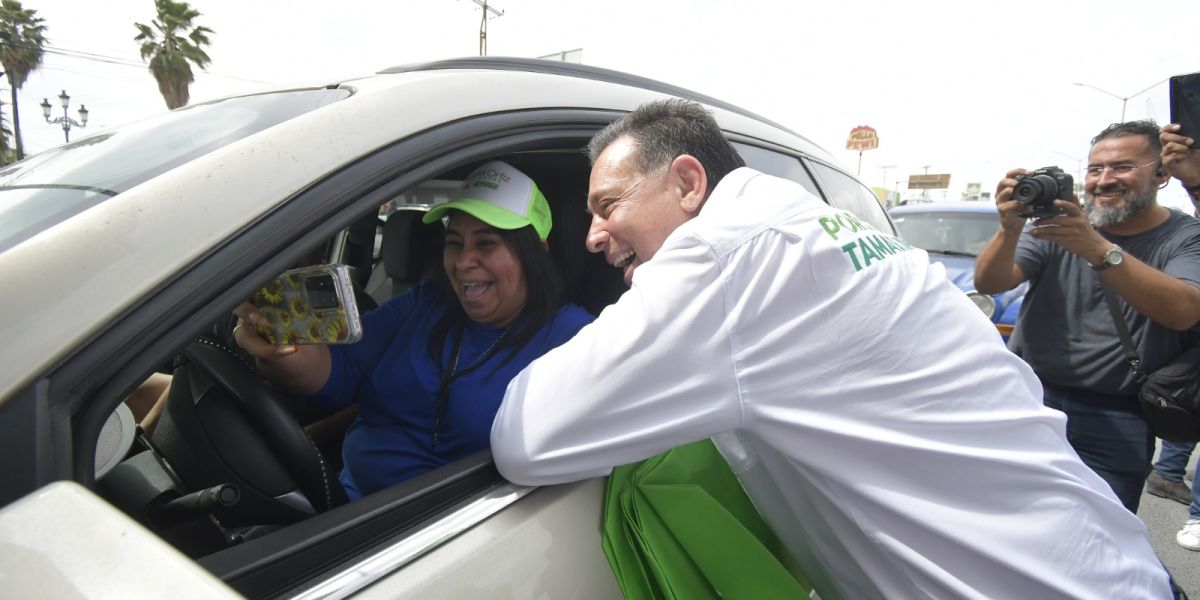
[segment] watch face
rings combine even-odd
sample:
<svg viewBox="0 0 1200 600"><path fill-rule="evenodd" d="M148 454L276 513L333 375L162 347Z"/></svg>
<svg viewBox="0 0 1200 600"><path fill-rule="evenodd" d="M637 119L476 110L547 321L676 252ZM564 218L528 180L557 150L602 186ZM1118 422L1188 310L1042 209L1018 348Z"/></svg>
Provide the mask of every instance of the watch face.
<svg viewBox="0 0 1200 600"><path fill-rule="evenodd" d="M1123 260L1123 253L1118 249L1111 249L1105 256L1104 263L1110 266L1118 266Z"/></svg>

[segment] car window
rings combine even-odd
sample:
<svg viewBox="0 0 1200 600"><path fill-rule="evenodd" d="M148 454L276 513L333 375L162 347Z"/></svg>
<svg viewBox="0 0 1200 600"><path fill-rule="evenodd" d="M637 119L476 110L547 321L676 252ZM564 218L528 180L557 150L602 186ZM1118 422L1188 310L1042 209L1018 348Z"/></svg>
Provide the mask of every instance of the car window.
<svg viewBox="0 0 1200 600"><path fill-rule="evenodd" d="M801 185L807 190L819 197L821 196L817 186L798 158L752 145L734 142L733 145L746 162L748 166L764 173L790 180Z"/></svg>
<svg viewBox="0 0 1200 600"><path fill-rule="evenodd" d="M245 96L190 106L54 148L0 170L0 251L105 200L169 170L250 135L350 95L348 90L321 88Z"/></svg>
<svg viewBox="0 0 1200 600"><path fill-rule="evenodd" d="M998 215L993 213L941 212L907 212L893 215L893 221L902 237L911 244L927 251L948 254L968 254L976 257L995 233L998 223Z"/></svg>
<svg viewBox="0 0 1200 600"><path fill-rule="evenodd" d="M891 233L893 229L876 196L862 184L849 176L826 165L816 162L809 162L811 166L828 194L828 200L832 205L849 211L868 222L879 231Z"/></svg>

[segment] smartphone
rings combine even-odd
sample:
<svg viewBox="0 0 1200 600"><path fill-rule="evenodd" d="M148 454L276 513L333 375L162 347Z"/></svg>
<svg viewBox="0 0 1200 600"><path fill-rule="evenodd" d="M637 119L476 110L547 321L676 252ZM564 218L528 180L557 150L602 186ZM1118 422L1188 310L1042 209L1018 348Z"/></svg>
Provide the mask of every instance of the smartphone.
<svg viewBox="0 0 1200 600"><path fill-rule="evenodd" d="M343 344L356 342L362 338L362 327L347 265L330 264L293 269L287 271L255 293L249 300L266 318L257 328L258 334L273 345L310 344Z"/></svg>
<svg viewBox="0 0 1200 600"><path fill-rule="evenodd" d="M1188 74L1172 76L1169 81L1171 122L1182 126L1177 133L1193 139L1200 139L1200 72Z"/></svg>

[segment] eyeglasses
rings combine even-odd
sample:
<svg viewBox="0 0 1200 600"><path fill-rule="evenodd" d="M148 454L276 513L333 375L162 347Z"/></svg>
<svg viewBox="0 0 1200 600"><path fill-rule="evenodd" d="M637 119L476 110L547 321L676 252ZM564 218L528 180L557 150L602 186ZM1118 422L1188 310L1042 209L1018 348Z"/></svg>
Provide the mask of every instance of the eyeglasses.
<svg viewBox="0 0 1200 600"><path fill-rule="evenodd" d="M1090 178L1099 178L1106 170L1114 176L1120 176L1128 174L1137 169L1159 164L1159 161L1154 161L1142 165L1122 164L1103 166L1088 166L1085 170L1086 176Z"/></svg>

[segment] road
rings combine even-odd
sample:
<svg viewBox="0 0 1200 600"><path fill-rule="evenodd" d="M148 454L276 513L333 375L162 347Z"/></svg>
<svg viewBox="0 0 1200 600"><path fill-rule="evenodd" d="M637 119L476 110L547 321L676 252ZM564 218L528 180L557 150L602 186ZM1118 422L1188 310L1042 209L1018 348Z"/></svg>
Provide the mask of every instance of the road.
<svg viewBox="0 0 1200 600"><path fill-rule="evenodd" d="M1187 519L1187 506L1174 501L1143 493L1139 508L1138 515L1148 527L1152 544L1159 558L1169 569L1179 584L1193 600L1200 600L1200 552L1193 552L1176 545L1175 535ZM1185 482L1190 484L1191 478L1195 476L1197 461L1200 451L1196 451L1192 454Z"/></svg>

